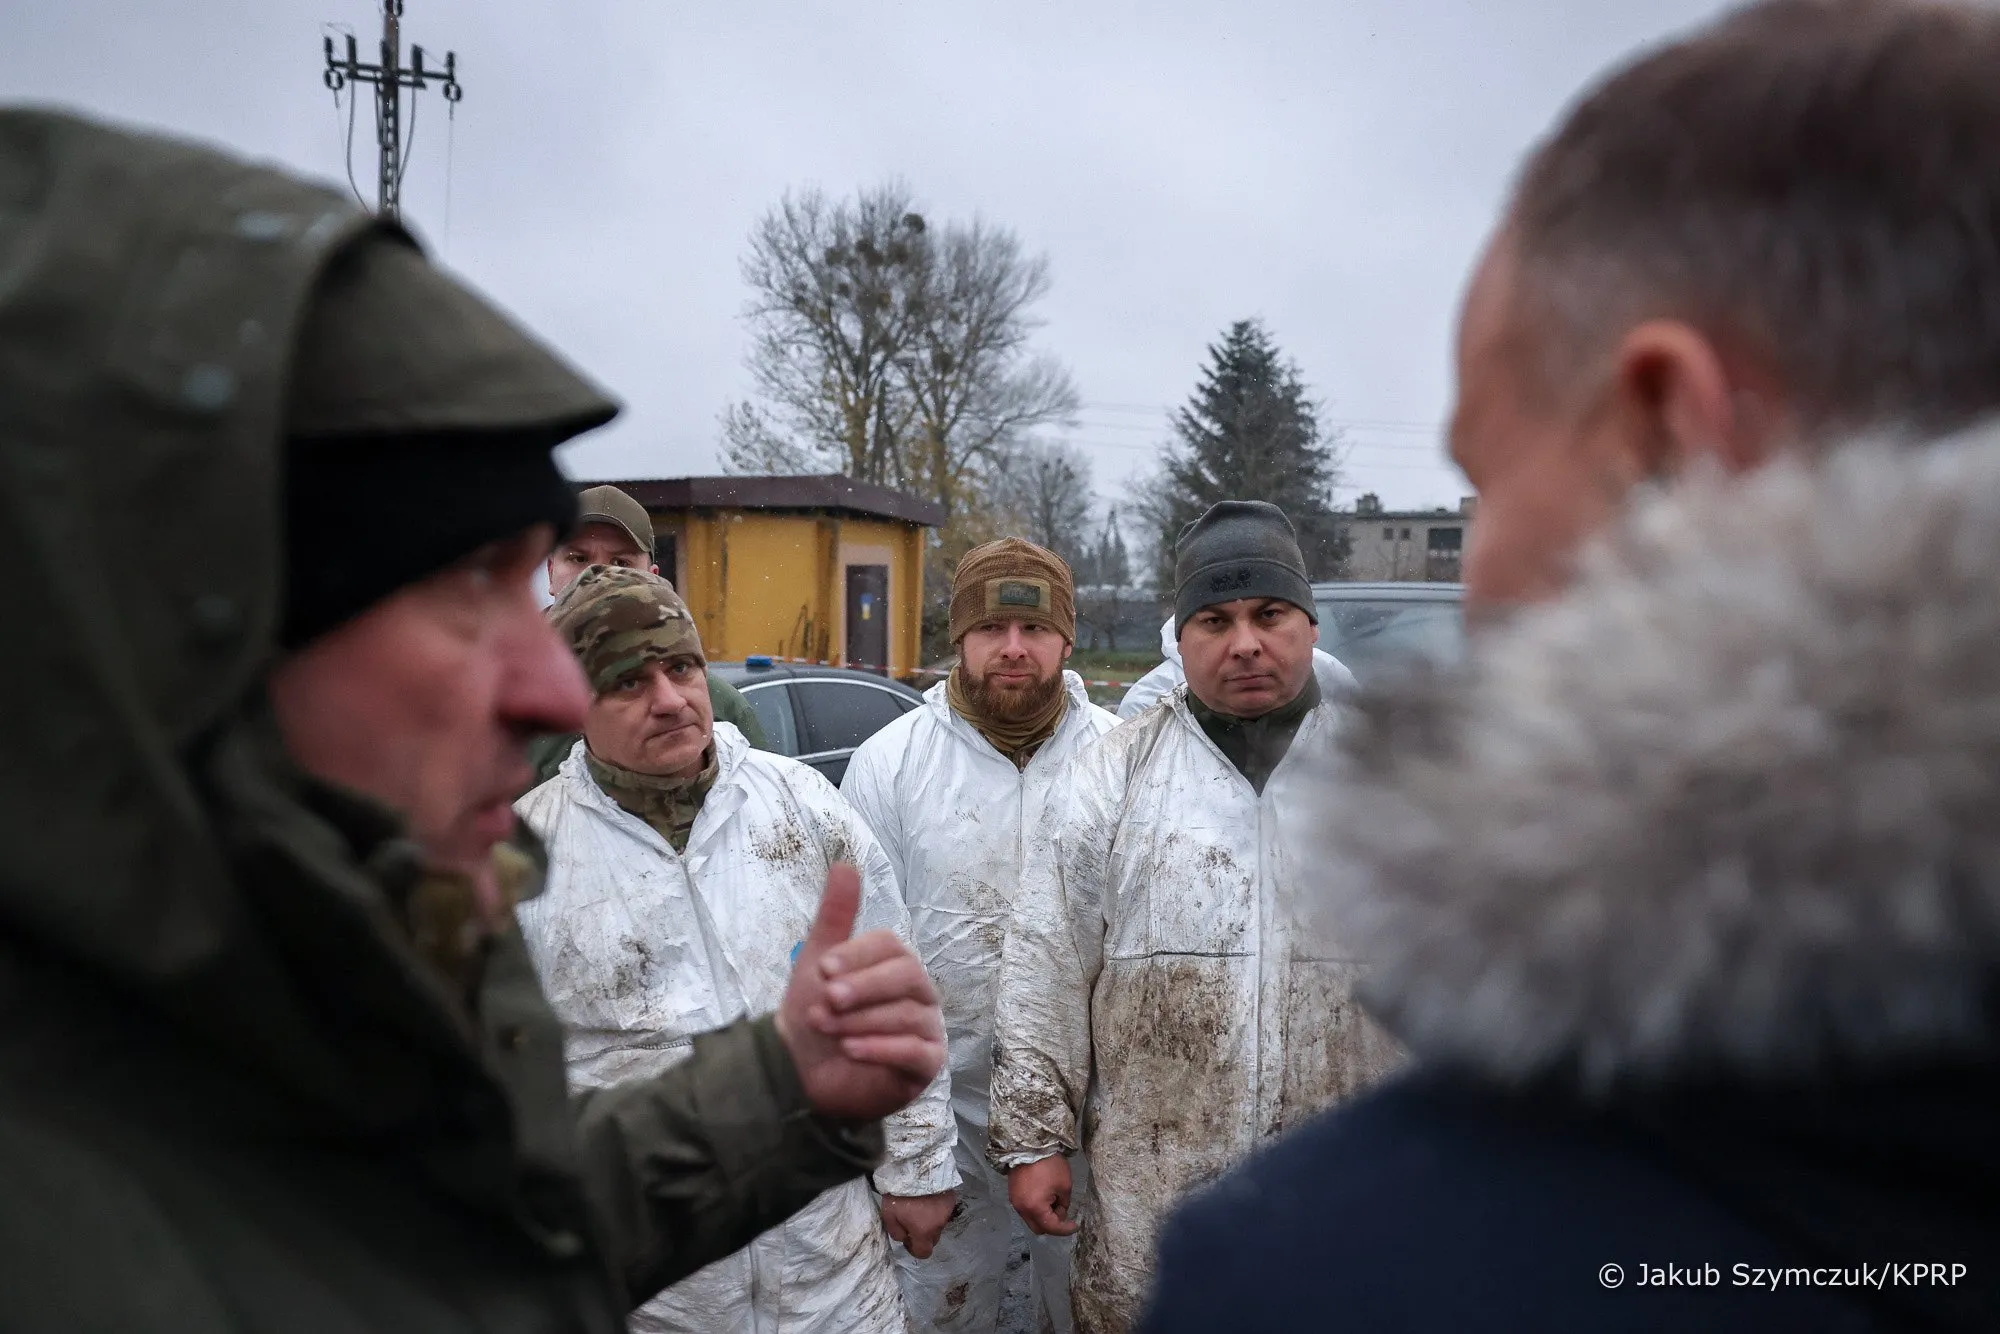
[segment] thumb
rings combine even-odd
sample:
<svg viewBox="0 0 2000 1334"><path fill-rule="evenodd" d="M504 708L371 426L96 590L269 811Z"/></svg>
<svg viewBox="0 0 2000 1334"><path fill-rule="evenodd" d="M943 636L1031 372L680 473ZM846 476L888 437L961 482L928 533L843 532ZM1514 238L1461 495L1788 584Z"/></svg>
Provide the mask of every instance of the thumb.
<svg viewBox="0 0 2000 1334"><path fill-rule="evenodd" d="M846 863L836 863L829 868L826 885L818 912L802 952L821 953L850 938L858 911L860 895L860 876L856 867Z"/></svg>

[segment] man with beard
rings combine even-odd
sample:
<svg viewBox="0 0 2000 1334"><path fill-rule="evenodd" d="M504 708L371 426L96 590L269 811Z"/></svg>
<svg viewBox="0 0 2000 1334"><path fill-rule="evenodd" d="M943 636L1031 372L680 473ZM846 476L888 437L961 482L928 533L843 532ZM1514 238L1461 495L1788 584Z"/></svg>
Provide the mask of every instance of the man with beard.
<svg viewBox="0 0 2000 1334"><path fill-rule="evenodd" d="M1049 1326L1068 1329L1068 1240L1027 1234L1008 1203L1004 1179L985 1160L994 1001L1010 908L1030 843L1039 838L1053 781L1074 755L1116 724L1114 717L1090 703L1079 677L1063 668L1076 634L1072 573L1055 553L1011 537L969 551L955 570L949 630L961 656L949 679L929 690L926 702L864 742L851 759L841 790L868 823L890 859L910 910L914 942L942 998L949 1041L961 1206L929 1261L898 1257L903 1290L921 1329L991 1332L996 1326L1003 1276L1010 1255L1029 1251L1034 1292Z"/></svg>
<svg viewBox="0 0 2000 1334"><path fill-rule="evenodd" d="M2000 1316L2000 507L2000 16L1989 7L1885 0L1777 0L1647 54L1590 92L1530 158L1462 308L1451 451L1481 496L1465 573L1469 600L1489 621L1461 675L1370 696L1311 812L1325 832L1310 888L1371 967L1365 1001L1418 1057L1413 1076L1304 1131L1214 1189L1168 1230L1151 1330L1650 1331L1993 1330Z"/></svg>
<svg viewBox="0 0 2000 1334"><path fill-rule="evenodd" d="M1306 776L1339 720L1314 676L1314 604L1293 528L1280 510L1264 502L1219 502L1186 528L1177 543L1175 616L1186 679L1162 704L1120 725L1072 761L1053 795L1022 875L997 998L989 1159L1008 1175L1010 1200L1037 1234L1080 1234L1070 1283L1076 1326L1087 1334L1126 1331L1137 1319L1150 1274L1156 1225L1176 1196L1247 1155L1260 1142L1374 1079L1394 1057L1348 1002L1355 967L1337 954L1316 952L1290 928L1289 898L1299 876ZM1068 1154L1089 1154L1090 1181L1074 1186Z"/></svg>
<svg viewBox="0 0 2000 1334"><path fill-rule="evenodd" d="M692 1036L767 1008L784 994L812 918L814 890L834 863L853 863L863 872L859 922L907 938L910 923L888 862L859 819L820 773L796 760L751 749L733 728L711 722L703 649L692 617L669 583L651 572L601 565L588 567L549 609L549 619L576 653L592 691L581 737L555 777L521 799L517 809L549 849L548 890L520 913L522 931L564 1031L572 1083L593 1090L668 1071L686 1058ZM903 1334L906 1324L882 1224L914 1254L928 1255L953 1208L955 1183L948 1077L941 1070L923 1097L885 1121L889 1155L873 1176L883 1195L880 1223L866 1184L857 1179L830 1189L791 1219L667 1290L632 1314L639 1334Z"/></svg>

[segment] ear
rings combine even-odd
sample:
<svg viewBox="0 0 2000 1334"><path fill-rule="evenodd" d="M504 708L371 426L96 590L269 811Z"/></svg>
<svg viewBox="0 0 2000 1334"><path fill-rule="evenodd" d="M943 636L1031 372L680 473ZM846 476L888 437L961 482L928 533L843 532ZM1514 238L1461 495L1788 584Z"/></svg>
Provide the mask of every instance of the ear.
<svg viewBox="0 0 2000 1334"><path fill-rule="evenodd" d="M657 576L660 572L658 565L656 563L648 565L647 569L650 574Z"/></svg>
<svg viewBox="0 0 2000 1334"><path fill-rule="evenodd" d="M1616 368L1616 391L1622 431L1641 477L1680 473L1701 460L1710 460L1732 473L1748 470L1762 461L1769 438L1761 422L1742 410L1757 399L1736 383L1730 363L1706 335L1683 321L1655 318L1630 329L1620 343Z"/></svg>

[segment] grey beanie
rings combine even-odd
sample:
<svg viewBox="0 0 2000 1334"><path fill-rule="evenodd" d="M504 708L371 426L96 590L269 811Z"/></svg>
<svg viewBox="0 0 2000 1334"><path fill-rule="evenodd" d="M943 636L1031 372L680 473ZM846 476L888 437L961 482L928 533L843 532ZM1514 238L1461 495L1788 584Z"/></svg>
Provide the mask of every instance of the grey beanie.
<svg viewBox="0 0 2000 1334"><path fill-rule="evenodd" d="M1208 606L1245 598L1278 598L1295 604L1317 623L1315 606L1301 551L1292 524L1277 506L1261 501L1221 501L1183 529L1176 543L1176 636L1195 613Z"/></svg>

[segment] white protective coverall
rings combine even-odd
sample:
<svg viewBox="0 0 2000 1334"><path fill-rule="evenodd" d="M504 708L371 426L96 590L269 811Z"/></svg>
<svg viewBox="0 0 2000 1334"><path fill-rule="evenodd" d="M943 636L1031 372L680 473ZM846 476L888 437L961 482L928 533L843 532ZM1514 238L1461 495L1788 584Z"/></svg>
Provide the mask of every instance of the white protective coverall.
<svg viewBox="0 0 2000 1334"><path fill-rule="evenodd" d="M1134 718L1165 697L1185 679L1173 617L1169 617L1163 625L1161 635L1163 662L1130 686L1119 702L1116 715L1121 721ZM1356 681L1349 669L1330 654L1314 649L1315 673L1324 694L1332 697L1355 687Z"/></svg>
<svg viewBox="0 0 2000 1334"><path fill-rule="evenodd" d="M575 1085L598 1087L662 1071L689 1053L691 1036L779 1006L795 953L816 915L829 864L846 860L862 868L863 886L856 932L887 926L907 941L910 924L887 859L871 833L820 773L796 761L751 748L733 725L714 727L720 773L696 816L684 855L641 819L623 810L589 777L580 740L555 776L520 799L516 810L548 846L549 870L545 892L519 908L520 923L547 996L563 1023L570 1076ZM680 1331L729 1334L902 1334L909 1326L889 1256L890 1244L867 1182L858 1180L825 1192L785 1223L661 1293L631 1315L634 1334ZM948 1072L943 1071L917 1102L886 1121L888 1160L873 1176L877 1189L892 1195L927 1195L956 1187Z"/></svg>
<svg viewBox="0 0 2000 1334"><path fill-rule="evenodd" d="M1089 1179L1071 1200L1081 1228L1071 1277L1078 1334L1128 1330L1138 1317L1150 1277L1157 1228L1174 1199L1248 1155L1259 1142L1373 1082L1396 1059L1393 1043L1350 1000L1357 965L1322 948L1295 921L1288 899L1299 871L1294 846L1311 833L1316 769L1338 724L1339 702L1326 700L1307 715L1260 797L1189 713L1184 684L1162 705L1118 727L1074 760L1051 798L1049 825L1028 859L1007 944L997 1005L989 1156L1006 1169L1082 1148L1089 1156Z"/></svg>
<svg viewBox="0 0 2000 1334"><path fill-rule="evenodd" d="M1032 1237L1009 1204L1005 1178L985 1160L993 1011L1005 934L1028 843L1039 835L1049 790L1070 758L1117 724L1113 715L1091 703L1077 674L1063 672L1069 704L1055 733L1020 771L948 704L946 683L930 688L924 706L906 714L863 743L852 756L841 788L887 851L910 912L915 946L940 993L948 1037L962 1207L929 1260L896 1254L903 1291L919 1328L953 1331L994 1331L1006 1261L1024 1245L1030 1252L1034 1297L1053 1329L1069 1329L1069 1239Z"/></svg>

